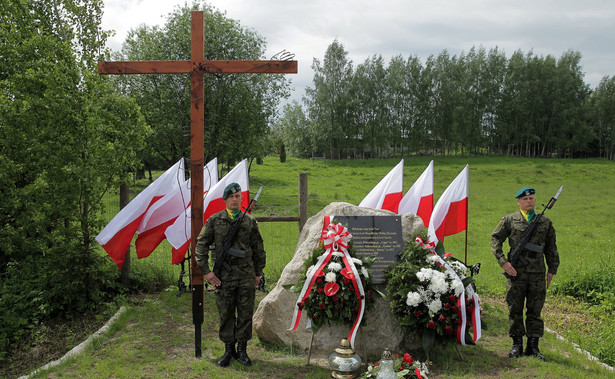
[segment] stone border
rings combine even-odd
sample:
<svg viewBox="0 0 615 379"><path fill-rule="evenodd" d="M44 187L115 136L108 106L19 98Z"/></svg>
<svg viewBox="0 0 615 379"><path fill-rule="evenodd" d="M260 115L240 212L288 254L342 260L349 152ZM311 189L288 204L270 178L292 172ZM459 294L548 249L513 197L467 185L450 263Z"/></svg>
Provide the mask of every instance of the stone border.
<svg viewBox="0 0 615 379"><path fill-rule="evenodd" d="M565 342L570 343L576 351L586 356L590 361L594 361L598 363L598 364L611 371L614 371L614 368L605 363L601 362L597 357L595 357L588 352L580 348L580 346L575 343L571 342L567 340L556 332L552 330L545 326L545 331L546 331L555 335L558 340Z"/></svg>
<svg viewBox="0 0 615 379"><path fill-rule="evenodd" d="M126 309L123 305L100 329L93 334L88 337L85 341L76 346L68 352L62 357L57 360L51 362L35 370L31 373L25 376L22 376L18 379L27 379L39 373L40 372L56 366L62 363L69 358L75 355L82 353L89 344L96 338L108 331L112 323L116 321L119 317Z"/></svg>

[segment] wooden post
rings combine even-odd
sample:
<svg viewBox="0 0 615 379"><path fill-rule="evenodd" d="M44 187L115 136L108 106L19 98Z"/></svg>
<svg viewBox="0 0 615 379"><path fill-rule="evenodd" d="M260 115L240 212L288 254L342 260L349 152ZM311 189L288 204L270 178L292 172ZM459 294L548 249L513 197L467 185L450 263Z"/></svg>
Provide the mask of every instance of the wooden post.
<svg viewBox="0 0 615 379"><path fill-rule="evenodd" d="M98 62L98 74L191 74L191 186L191 215L192 219L191 238L192 255L191 260L191 280L193 321L195 325L195 357L201 357L201 325L203 321L204 301L203 276L195 261L195 253L196 239L203 225L203 182L204 154L204 100L203 77L205 72L217 74L246 73L297 73L297 61L204 61L204 19L202 11L193 11L191 23L191 61L137 61L115 62Z"/></svg>
<svg viewBox="0 0 615 379"><path fill-rule="evenodd" d="M307 173L300 173L299 176L299 232L300 234L308 218L308 178Z"/></svg>

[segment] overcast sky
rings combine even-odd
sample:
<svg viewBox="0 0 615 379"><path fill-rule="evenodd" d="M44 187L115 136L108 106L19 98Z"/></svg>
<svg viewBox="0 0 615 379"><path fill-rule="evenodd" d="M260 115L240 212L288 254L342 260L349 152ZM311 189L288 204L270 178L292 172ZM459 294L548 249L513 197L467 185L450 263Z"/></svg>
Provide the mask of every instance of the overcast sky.
<svg viewBox="0 0 615 379"><path fill-rule="evenodd" d="M458 55L474 46L483 46L487 51L497 46L509 57L516 49L526 53L532 50L538 56L552 55L558 58L569 49L581 52L586 84L594 88L604 76L615 76L615 1L607 0L531 0L502 1L494 0L344 0L210 0L209 3L242 25L253 29L267 41L266 59L285 49L295 54L299 73L291 76L293 92L291 99L301 100L306 86L312 86L312 62L315 57L322 62L327 48L336 38L344 46L355 68L373 54L384 56L387 65L391 57L397 55L419 57L423 63L429 55L436 56L445 49L452 55ZM163 25L168 14L178 5L184 5L185 0L104 0L103 29L116 31L116 35L108 41L108 47L118 51L128 31L140 25Z"/></svg>

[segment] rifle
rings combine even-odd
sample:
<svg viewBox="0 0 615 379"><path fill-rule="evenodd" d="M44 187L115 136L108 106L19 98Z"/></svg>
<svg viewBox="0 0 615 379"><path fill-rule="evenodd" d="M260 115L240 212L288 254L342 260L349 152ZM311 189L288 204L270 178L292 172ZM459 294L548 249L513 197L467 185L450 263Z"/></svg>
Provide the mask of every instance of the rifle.
<svg viewBox="0 0 615 379"><path fill-rule="evenodd" d="M213 270L214 273L219 279L220 277L222 266L229 272L233 269L230 266L227 261L229 255L241 258L245 258L245 251L237 249L231 247L237 235L240 226L247 212L253 207L253 203L257 202L263 187L261 186L255 197L251 200L248 206L240 216L234 220L225 238L223 246L219 254L217 254Z"/></svg>
<svg viewBox="0 0 615 379"><path fill-rule="evenodd" d="M561 186L555 195L549 201L547 205L541 204L545 207L542 212L534 217L522 235L520 242L517 245L508 255L508 261L515 267L519 265L525 266L530 263L521 253L526 249L535 252L540 253L544 250L542 246L529 243L529 241L534 234L539 221L542 217L547 209L551 209L557 200L564 186ZM513 277L505 272L503 273L509 280Z"/></svg>

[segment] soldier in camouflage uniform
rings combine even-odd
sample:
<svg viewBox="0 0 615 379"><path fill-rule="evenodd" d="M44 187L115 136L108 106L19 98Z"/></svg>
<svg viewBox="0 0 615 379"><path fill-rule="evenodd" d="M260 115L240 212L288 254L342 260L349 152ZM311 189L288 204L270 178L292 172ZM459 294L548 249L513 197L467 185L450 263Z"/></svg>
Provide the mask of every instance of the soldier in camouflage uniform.
<svg viewBox="0 0 615 379"><path fill-rule="evenodd" d="M541 312L545 301L546 291L558 269L559 263L559 257L556 242L556 235L551 221L544 214L540 219L535 232L528 245L532 250L525 248L522 254L530 263L524 266L513 267L504 255L503 250L503 243L507 238L510 246L509 254L517 245L521 239L523 233L535 215L535 189L531 187L524 187L518 191L515 196L520 209L502 218L498 225L492 233L491 248L500 265L511 278L507 280L506 286L507 290L506 300L509 311L509 334L513 341L513 345L508 357L519 357L523 352L523 335L528 337L525 355L545 360L538 347L539 339L544 335L544 323L541 317ZM527 309L525 324L523 319L524 303ZM545 283L545 258L548 269Z"/></svg>
<svg viewBox="0 0 615 379"><path fill-rule="evenodd" d="M242 198L241 187L236 183L231 183L225 189L223 195L226 205L226 209L211 216L207 221L198 237L196 249L196 260L208 283L216 287L216 303L220 319L219 338L225 345L225 351L223 355L217 362L217 366L226 367L233 358L245 366L251 365L251 361L246 352L247 343L252 337L252 322L255 300L255 291L266 263L266 254L256 220L251 215L245 214L227 260L231 268L230 272L223 267L218 278L210 268L214 266L216 256L222 248L226 236L233 223L238 221L241 215L241 206ZM210 258L213 262L210 267ZM237 342L237 350L234 349Z"/></svg>

